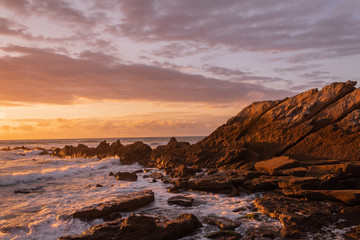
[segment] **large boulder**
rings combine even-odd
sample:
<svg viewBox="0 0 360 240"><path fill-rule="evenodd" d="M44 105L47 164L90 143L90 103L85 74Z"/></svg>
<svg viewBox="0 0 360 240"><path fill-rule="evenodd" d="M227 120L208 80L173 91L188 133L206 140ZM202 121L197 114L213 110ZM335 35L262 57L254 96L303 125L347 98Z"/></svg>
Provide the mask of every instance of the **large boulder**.
<svg viewBox="0 0 360 240"><path fill-rule="evenodd" d="M126 212L134 210L141 207L145 206L154 201L154 193L150 190L136 192L126 195L121 196L114 200L104 203L100 203L95 206L87 207L83 209L74 212L72 215L73 218L77 218L83 220L90 220L98 218L103 218L117 212Z"/></svg>
<svg viewBox="0 0 360 240"><path fill-rule="evenodd" d="M125 219L121 219L97 225L91 228L79 235L61 237L60 240L99 240L110 239L133 240L159 240L176 239L193 234L196 230L202 226L201 222L199 221L197 217L191 214L183 214L178 216L178 218L171 220L159 222L159 220L153 217L141 215L132 215Z"/></svg>

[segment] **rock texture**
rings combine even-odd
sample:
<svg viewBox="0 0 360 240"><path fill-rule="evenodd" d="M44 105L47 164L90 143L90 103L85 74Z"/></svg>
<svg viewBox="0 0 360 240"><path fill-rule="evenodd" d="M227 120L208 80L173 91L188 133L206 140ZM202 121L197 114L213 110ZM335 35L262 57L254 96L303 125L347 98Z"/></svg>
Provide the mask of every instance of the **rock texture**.
<svg viewBox="0 0 360 240"><path fill-rule="evenodd" d="M106 223L94 226L80 235L68 236L61 237L60 240L99 240L110 239L133 240L158 240L177 239L191 234L202 225L195 215L189 214L181 214L177 219L166 221L159 223L158 219L149 216L139 215L132 215L125 219L121 219Z"/></svg>
<svg viewBox="0 0 360 240"><path fill-rule="evenodd" d="M145 206L154 201L154 194L150 189L145 191L141 191L122 196L117 199L110 202L101 203L95 206L88 207L77 211L72 214L72 217L77 218L83 220L90 220L98 218L103 218L112 214L119 212L126 212L134 210L141 207Z"/></svg>
<svg viewBox="0 0 360 240"><path fill-rule="evenodd" d="M247 107L216 130L206 138L193 146L187 152L185 160L201 166L214 167L237 168L250 162L255 162L278 155L287 155L293 158L302 160L327 159L334 159L358 161L360 154L360 89L355 88L356 82L349 81L329 85L320 90L314 89L299 94L293 97L277 101L256 102Z"/></svg>

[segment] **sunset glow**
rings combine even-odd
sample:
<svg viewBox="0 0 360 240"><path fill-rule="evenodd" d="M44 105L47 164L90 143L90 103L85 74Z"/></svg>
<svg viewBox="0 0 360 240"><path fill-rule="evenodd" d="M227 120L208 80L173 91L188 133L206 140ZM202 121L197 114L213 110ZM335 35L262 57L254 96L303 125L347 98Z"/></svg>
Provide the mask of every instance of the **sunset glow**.
<svg viewBox="0 0 360 240"><path fill-rule="evenodd" d="M0 139L74 138L101 137L178 136L206 135L253 101L280 99L314 87L321 87L335 81L359 80L358 66L360 54L360 2L355 0L340 1L324 0L311 2L281 1L194 1L187 0L172 2L160 0L155 1L127 0L116 1L26 0L0 0Z"/></svg>

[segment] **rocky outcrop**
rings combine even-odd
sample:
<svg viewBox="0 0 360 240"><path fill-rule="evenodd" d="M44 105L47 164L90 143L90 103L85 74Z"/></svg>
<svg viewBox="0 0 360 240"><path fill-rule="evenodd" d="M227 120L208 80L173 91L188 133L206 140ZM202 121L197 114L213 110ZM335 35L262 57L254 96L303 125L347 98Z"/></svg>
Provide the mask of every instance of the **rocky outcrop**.
<svg viewBox="0 0 360 240"><path fill-rule="evenodd" d="M349 81L329 85L320 90L314 89L299 94L293 97L277 101L270 101L254 103L244 109L236 116L232 118L206 138L193 146L187 152L186 161L205 167L217 167L237 169L246 164L279 155L286 155L298 160L315 160L320 158L358 161L360 154L360 89L355 89L356 82Z"/></svg>
<svg viewBox="0 0 360 240"><path fill-rule="evenodd" d="M281 231L282 236L291 239L300 239L305 237L308 232L317 233L322 226L329 225L338 221L339 219L339 213L344 206L340 204L328 202L321 203L321 202L306 201L299 199L289 198L279 194L271 193L267 193L262 197L255 199L255 207L261 212L271 217L279 219L283 227Z"/></svg>
<svg viewBox="0 0 360 240"><path fill-rule="evenodd" d="M138 162L140 165L147 166L150 160L150 156L152 152L152 148L147 145L139 141L136 142L125 146L122 150L119 156L120 156L120 162L123 164L132 164Z"/></svg>
<svg viewBox="0 0 360 240"><path fill-rule="evenodd" d="M183 214L172 220L159 222L159 220L153 217L142 215L132 215L125 219L121 219L94 226L80 235L68 236L61 237L60 240L99 240L110 239L133 240L159 240L176 239L190 235L195 231L202 226L197 217L191 214Z"/></svg>
<svg viewBox="0 0 360 240"><path fill-rule="evenodd" d="M175 137L171 138L167 145L162 146L158 146L152 153L151 155L151 159L150 163L151 165L160 169L172 169L177 166L184 163L186 153L191 145L187 142L178 142Z"/></svg>
<svg viewBox="0 0 360 240"><path fill-rule="evenodd" d="M119 212L126 212L134 210L141 207L145 206L154 201L154 194L151 190L142 191L136 192L126 195L121 196L116 199L109 202L101 203L95 206L88 207L81 210L75 211L72 215L73 218L77 218L83 220L90 220L98 218L103 218L112 214Z"/></svg>

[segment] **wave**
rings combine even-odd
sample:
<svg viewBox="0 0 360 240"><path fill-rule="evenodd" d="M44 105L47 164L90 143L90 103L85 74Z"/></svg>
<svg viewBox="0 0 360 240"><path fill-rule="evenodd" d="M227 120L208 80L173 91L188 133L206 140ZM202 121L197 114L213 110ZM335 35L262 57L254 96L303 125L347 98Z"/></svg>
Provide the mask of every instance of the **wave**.
<svg viewBox="0 0 360 240"><path fill-rule="evenodd" d="M93 162L78 166L69 166L57 168L44 169L44 170L36 172L24 172L9 174L0 174L0 186L6 186L13 185L21 183L26 183L39 181L44 180L55 179L64 177L71 176L84 172L88 172L100 169L105 169L115 165L120 165L119 158L110 158L97 162Z"/></svg>

